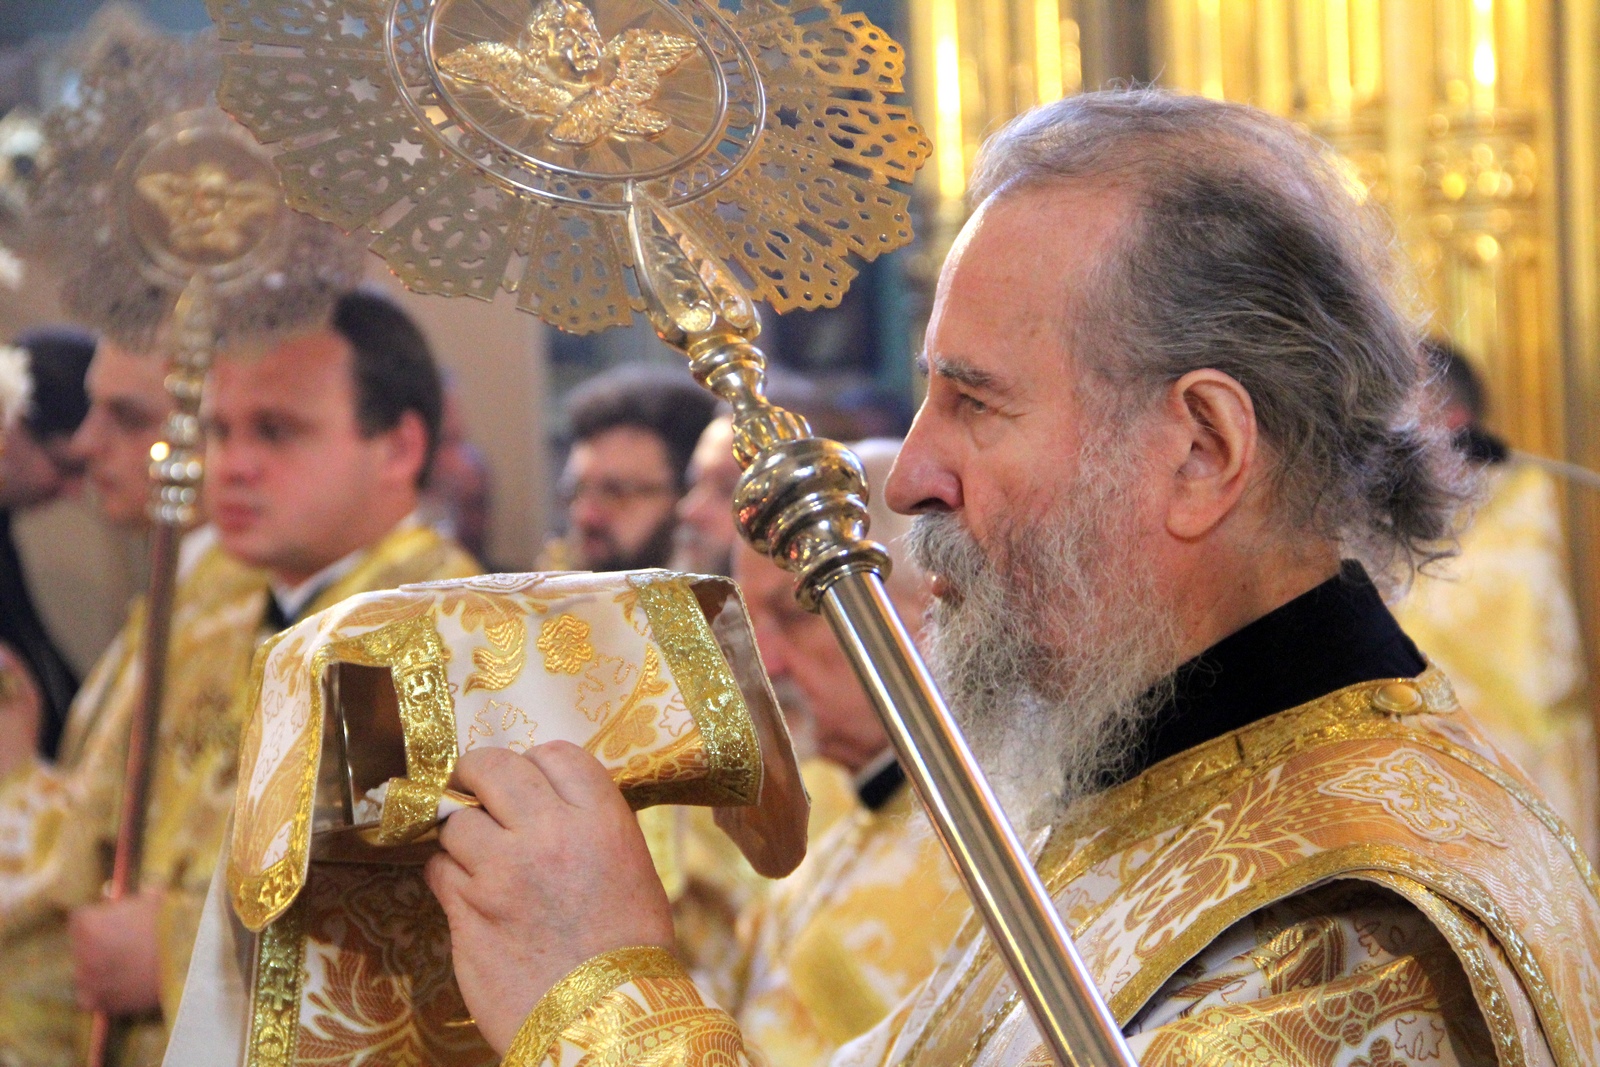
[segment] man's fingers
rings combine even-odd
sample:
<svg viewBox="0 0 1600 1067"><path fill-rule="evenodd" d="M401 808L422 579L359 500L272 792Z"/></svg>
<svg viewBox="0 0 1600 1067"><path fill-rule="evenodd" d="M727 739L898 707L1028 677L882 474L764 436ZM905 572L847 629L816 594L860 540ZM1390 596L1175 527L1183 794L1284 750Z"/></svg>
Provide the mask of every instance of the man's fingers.
<svg viewBox="0 0 1600 1067"><path fill-rule="evenodd" d="M442 848L470 876L485 858L491 856L495 849L509 847L506 843L508 831L493 817L481 810L469 808L452 814L439 827L439 841Z"/></svg>
<svg viewBox="0 0 1600 1067"><path fill-rule="evenodd" d="M485 809L502 827L513 828L537 821L537 812L561 798L538 765L506 749L483 748L470 751L461 756L455 767L454 781L480 801Z"/></svg>
<svg viewBox="0 0 1600 1067"><path fill-rule="evenodd" d="M623 803L619 790L602 764L584 749L565 741L556 741L532 747L525 754L540 770L564 802L579 808L590 809Z"/></svg>
<svg viewBox="0 0 1600 1067"><path fill-rule="evenodd" d="M439 852L429 858L424 867L424 880L443 907L447 901L455 901L461 899L461 890L470 880L470 876L465 868L448 852Z"/></svg>

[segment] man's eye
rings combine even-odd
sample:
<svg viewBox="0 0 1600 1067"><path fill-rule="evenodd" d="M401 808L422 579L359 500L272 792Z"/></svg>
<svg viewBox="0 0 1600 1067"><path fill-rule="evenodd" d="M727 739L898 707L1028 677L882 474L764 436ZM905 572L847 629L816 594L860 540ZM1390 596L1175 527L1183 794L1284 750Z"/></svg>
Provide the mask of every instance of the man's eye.
<svg viewBox="0 0 1600 1067"><path fill-rule="evenodd" d="M274 422L263 422L258 428L258 433L262 441L269 444L281 444L293 436L292 428L285 424Z"/></svg>
<svg viewBox="0 0 1600 1067"><path fill-rule="evenodd" d="M990 408L984 402L966 393L959 393L958 398L958 405L970 413L979 414L987 412Z"/></svg>

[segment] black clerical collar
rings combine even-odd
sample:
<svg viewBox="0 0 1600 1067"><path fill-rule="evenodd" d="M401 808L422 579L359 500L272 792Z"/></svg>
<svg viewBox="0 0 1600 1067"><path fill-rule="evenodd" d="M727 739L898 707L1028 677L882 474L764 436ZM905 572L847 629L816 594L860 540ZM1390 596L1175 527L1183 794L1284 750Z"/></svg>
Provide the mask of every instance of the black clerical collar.
<svg viewBox="0 0 1600 1067"><path fill-rule="evenodd" d="M1345 560L1338 575L1240 629L1179 668L1172 681L1172 693L1152 715L1133 759L1105 780L1107 786L1131 779L1157 762L1266 717L1306 703L1344 687L1377 679L1416 676L1427 663L1390 613L1360 563Z"/></svg>
<svg viewBox="0 0 1600 1067"><path fill-rule="evenodd" d="M906 776L892 749L887 749L858 773L855 779L855 788L859 801L870 811L877 812L887 805L906 783Z"/></svg>

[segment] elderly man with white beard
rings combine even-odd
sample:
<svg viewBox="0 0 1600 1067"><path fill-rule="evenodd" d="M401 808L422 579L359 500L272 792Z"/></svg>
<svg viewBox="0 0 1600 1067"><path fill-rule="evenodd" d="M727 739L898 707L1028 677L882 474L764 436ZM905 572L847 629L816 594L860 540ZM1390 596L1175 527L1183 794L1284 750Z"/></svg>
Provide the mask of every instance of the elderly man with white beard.
<svg viewBox="0 0 1600 1067"><path fill-rule="evenodd" d="M887 489L895 510L916 513L919 562L937 576L933 668L1019 829L1102 994L1142 1063L1359 1066L1600 1063L1600 913L1590 869L1559 819L1459 710L1448 685L1392 620L1368 574L1400 579L1448 550L1461 477L1418 419L1419 338L1396 293L1387 232L1354 197L1327 149L1285 123L1239 106L1154 92L1117 92L1063 100L1020 117L987 144L972 184L975 210L942 271L925 350L930 389ZM521 756L487 749L463 757L457 774L485 805L447 821L427 875L449 918L458 984L483 1034L511 1065L760 1062L729 1017L704 999L670 954L671 918L629 810L596 761L572 746L550 743ZM833 1062L1028 1067L1053 1062L991 944L974 922L923 986Z"/></svg>

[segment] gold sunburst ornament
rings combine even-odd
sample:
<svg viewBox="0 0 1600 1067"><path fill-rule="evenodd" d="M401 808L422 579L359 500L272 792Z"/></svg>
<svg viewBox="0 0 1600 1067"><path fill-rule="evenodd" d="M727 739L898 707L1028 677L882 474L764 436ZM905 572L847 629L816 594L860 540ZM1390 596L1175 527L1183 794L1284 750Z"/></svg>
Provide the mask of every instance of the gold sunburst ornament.
<svg viewBox="0 0 1600 1067"><path fill-rule="evenodd" d="M492 299L499 288L519 294L519 306L564 329L581 333L627 323L648 306L634 230L682 236L732 272L737 285L781 311L837 305L853 276L852 253L869 259L911 240L907 194L890 183L910 180L930 149L908 108L889 99L902 90L903 51L863 16L840 14L835 2L753 0L733 12L695 0L207 0L223 37L246 46L226 59L219 101L265 141L280 146L277 162L290 204L349 230L370 230L374 247L408 286L418 291ZM641 210L659 221L630 225Z"/></svg>

